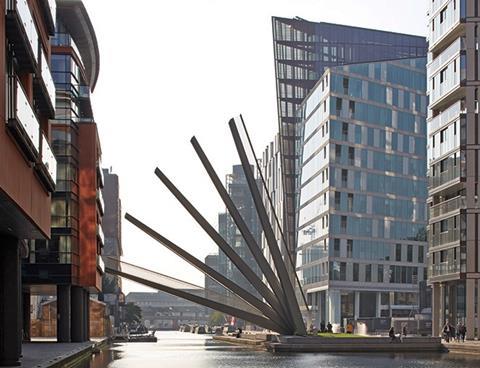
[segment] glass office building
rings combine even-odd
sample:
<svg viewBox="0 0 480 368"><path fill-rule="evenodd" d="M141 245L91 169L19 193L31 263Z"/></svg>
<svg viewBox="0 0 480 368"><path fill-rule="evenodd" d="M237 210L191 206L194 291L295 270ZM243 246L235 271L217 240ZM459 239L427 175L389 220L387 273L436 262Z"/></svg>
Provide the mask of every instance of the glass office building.
<svg viewBox="0 0 480 368"><path fill-rule="evenodd" d="M480 305L480 260L478 226L479 139L478 124L478 40L479 12L477 2L461 0L430 0L429 5L429 36L428 91L429 95L428 130L429 204L430 208L429 229L429 282L432 286L433 300L433 335L440 336L443 326L447 321L454 325L460 322L467 325L467 338L472 339L479 336L480 324L478 309Z"/></svg>
<svg viewBox="0 0 480 368"><path fill-rule="evenodd" d="M412 317L419 309L419 283L427 278L426 262L427 190L426 167L426 57L355 64L329 68L297 111L301 125L298 155L301 159L299 185L297 269L313 313L314 324L318 325L323 321L341 325L345 319L379 317Z"/></svg>
<svg viewBox="0 0 480 368"><path fill-rule="evenodd" d="M427 53L426 39L423 37L321 22L317 23L298 18L293 19L273 17L272 20L278 111L282 168L283 192L283 227L287 237L288 246L293 256L296 244L295 215L297 204L295 198L295 184L298 179L299 169L295 145L299 142L300 136L297 130L298 121L295 114L298 107L328 67L348 64L417 57L425 57Z"/></svg>

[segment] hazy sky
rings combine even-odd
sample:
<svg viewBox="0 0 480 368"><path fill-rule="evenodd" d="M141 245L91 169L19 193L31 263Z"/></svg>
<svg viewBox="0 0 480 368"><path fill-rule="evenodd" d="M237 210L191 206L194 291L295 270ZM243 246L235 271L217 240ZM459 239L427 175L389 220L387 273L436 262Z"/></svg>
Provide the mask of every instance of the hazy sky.
<svg viewBox="0 0 480 368"><path fill-rule="evenodd" d="M100 47L101 61L99 82L93 95L94 112L99 129L102 146L104 167L111 167L119 175L123 208L200 259L218 249L154 175L155 166L161 168L216 228L217 216L224 208L188 140L196 135L222 179L238 161L227 124L228 119L242 112L259 155L277 132L277 118L272 39L271 16L300 17L313 21L323 21L421 35L426 35L426 0L255 0L84 0L95 28ZM123 238L124 260L169 275L202 285L204 280L201 274L123 219ZM137 284L124 281L124 292L148 290Z"/></svg>

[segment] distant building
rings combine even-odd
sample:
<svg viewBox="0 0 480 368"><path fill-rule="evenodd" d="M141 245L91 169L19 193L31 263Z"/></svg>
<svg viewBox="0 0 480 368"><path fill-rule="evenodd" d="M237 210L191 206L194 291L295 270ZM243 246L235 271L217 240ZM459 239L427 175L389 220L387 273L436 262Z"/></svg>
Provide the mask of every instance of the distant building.
<svg viewBox="0 0 480 368"><path fill-rule="evenodd" d="M261 245L261 236L262 232L260 223L246 179L243 169L241 165L234 165L231 174L227 175L226 180L226 188L231 198L253 236L259 246ZM261 274L260 270L245 241L237 228L233 219L228 213L219 214L219 232L227 242L242 258L252 269L256 273L260 276ZM259 294L252 285L248 282L235 265L233 265L226 255L220 249L218 257L218 271L243 288L255 295Z"/></svg>
<svg viewBox="0 0 480 368"><path fill-rule="evenodd" d="M123 254L122 245L122 230L121 226L122 214L122 210L119 189L119 180L118 176L108 169L103 169L104 180L105 184L102 190L105 206L105 213L103 217L103 228L105 236L105 245L102 254L104 263L120 271L119 261ZM100 295L101 300L108 304L110 314L113 319L113 323L115 327L119 327L120 323L120 310L125 298L122 292L122 279L118 276L104 273L102 281L102 292Z"/></svg>
<svg viewBox="0 0 480 368"><path fill-rule="evenodd" d="M465 323L467 328L467 339L480 338L480 241L478 217L479 209L479 122L479 67L478 34L479 22L478 1L462 0L430 0L428 18L429 30L429 60L427 80L429 99L428 123L429 217L429 282L433 290L433 334L440 337L442 328L447 321L452 324Z"/></svg>
<svg viewBox="0 0 480 368"><path fill-rule="evenodd" d="M426 57L332 67L328 69L301 105L297 115L301 118L300 175L299 182L297 267L317 325L322 321L343 325L345 319L384 317L413 317L419 310L419 283L427 279L426 261L427 241L426 236L427 216L426 207L427 189L426 166Z"/></svg>
<svg viewBox="0 0 480 368"><path fill-rule="evenodd" d="M208 315L205 307L188 301L184 299L160 291L158 292L132 292L126 295L126 303L133 303L141 308L142 312L142 318L143 322L148 328L168 330L178 329L181 324L208 324ZM187 292L204 297L204 290L198 290L186 290Z"/></svg>
<svg viewBox="0 0 480 368"><path fill-rule="evenodd" d="M427 43L424 37L322 22L316 23L296 17L292 19L272 16L273 39L280 141L282 178L283 182L283 227L291 253L295 256L297 222L295 218L298 202L296 197L298 177L300 173L298 144L300 139L299 120L295 112L328 67L357 63L361 63L404 58L426 57Z"/></svg>

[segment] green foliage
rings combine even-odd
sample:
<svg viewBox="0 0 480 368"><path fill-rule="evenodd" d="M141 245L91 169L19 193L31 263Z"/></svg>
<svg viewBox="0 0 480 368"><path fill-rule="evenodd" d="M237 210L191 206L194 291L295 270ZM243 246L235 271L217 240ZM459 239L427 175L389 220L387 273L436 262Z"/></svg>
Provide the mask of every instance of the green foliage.
<svg viewBox="0 0 480 368"><path fill-rule="evenodd" d="M140 307L133 303L129 302L129 303L125 304L125 321L129 324L135 323L139 323L141 321L142 317L142 311Z"/></svg>
<svg viewBox="0 0 480 368"><path fill-rule="evenodd" d="M218 311L214 311L210 316L209 322L210 324L210 326L214 326L223 325L225 322L225 315L222 313Z"/></svg>

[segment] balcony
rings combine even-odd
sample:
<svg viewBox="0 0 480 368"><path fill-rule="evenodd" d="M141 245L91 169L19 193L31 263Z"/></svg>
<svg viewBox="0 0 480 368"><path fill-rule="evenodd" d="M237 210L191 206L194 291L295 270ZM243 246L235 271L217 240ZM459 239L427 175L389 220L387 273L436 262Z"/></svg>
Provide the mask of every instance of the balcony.
<svg viewBox="0 0 480 368"><path fill-rule="evenodd" d="M463 101L459 100L448 108L428 121L429 127L429 134L433 133L451 122L458 119L462 114L466 114L466 109L464 105Z"/></svg>
<svg viewBox="0 0 480 368"><path fill-rule="evenodd" d="M35 72L37 67L39 40L37 31L35 25L27 0L6 0L6 31L8 40L12 45L12 49L14 53L20 69L31 73Z"/></svg>
<svg viewBox="0 0 480 368"><path fill-rule="evenodd" d="M41 48L40 47L39 64L39 68L40 72L35 74L35 86L34 91L35 99L37 103L39 110L47 114L49 118L55 118L56 94L55 84L46 58Z"/></svg>
<svg viewBox="0 0 480 368"><path fill-rule="evenodd" d="M101 225L99 224L97 224L97 238L101 245L102 248L105 244L105 236Z"/></svg>
<svg viewBox="0 0 480 368"><path fill-rule="evenodd" d="M102 190L101 189L97 189L97 194L96 199L98 206L99 211L102 216L104 215L105 211L105 205L103 197Z"/></svg>
<svg viewBox="0 0 480 368"><path fill-rule="evenodd" d="M458 229L449 229L448 231L439 233L437 234L431 235L431 240L429 245L432 247L440 246L448 244L453 243L459 242L461 240L460 237L461 234L460 229L456 228Z"/></svg>
<svg viewBox="0 0 480 368"><path fill-rule="evenodd" d="M9 76L7 86L7 126L21 148L28 160L36 162L40 149L40 125L21 85L15 76Z"/></svg>
<svg viewBox="0 0 480 368"><path fill-rule="evenodd" d="M450 275L460 273L461 269L460 270L460 265L457 263L443 262L443 263L432 265L429 266L429 275L430 277L434 277Z"/></svg>
<svg viewBox="0 0 480 368"><path fill-rule="evenodd" d="M451 182L456 180L460 180L460 165L453 167L435 176L429 176L429 189L432 190L443 185Z"/></svg>
<svg viewBox="0 0 480 368"><path fill-rule="evenodd" d="M451 41L451 37L456 37L457 33L456 31L459 27L466 14L466 0L452 0L448 1L442 0L435 0L431 6L430 13L430 22L429 47L431 52L435 52L443 47L443 45ZM443 16L437 11L447 9ZM441 16L444 20L440 23ZM432 19L434 22L434 26L432 26Z"/></svg>
<svg viewBox="0 0 480 368"><path fill-rule="evenodd" d="M453 42L450 46L435 58L431 61L429 63L427 67L427 71L429 76L436 74L440 69L446 65L457 56L461 53L461 51L465 50L465 42L464 38L460 37Z"/></svg>
<svg viewBox="0 0 480 368"><path fill-rule="evenodd" d="M430 208L430 220L442 216L446 215L459 210L466 208L466 200L464 196L459 196L440 203L431 207Z"/></svg>
<svg viewBox="0 0 480 368"><path fill-rule="evenodd" d="M44 15L48 31L51 36L55 35L56 15L56 0L42 0L38 3L40 3L41 9Z"/></svg>
<svg viewBox="0 0 480 368"><path fill-rule="evenodd" d="M42 181L49 191L54 192L56 187L57 161L49 144L48 141L43 133L39 133L41 134L41 143L40 141L41 149L41 156L35 167Z"/></svg>
<svg viewBox="0 0 480 368"><path fill-rule="evenodd" d="M428 72L430 85L433 83L432 79L435 79L436 88L431 88L429 91L430 105L430 109L437 109L446 104L454 97L454 92L458 92L463 83L466 79L466 60L465 55L461 55L454 60L452 59L446 68L444 79L442 82L441 77L442 72L438 71L434 74ZM455 96L456 99L463 97L457 94Z"/></svg>

